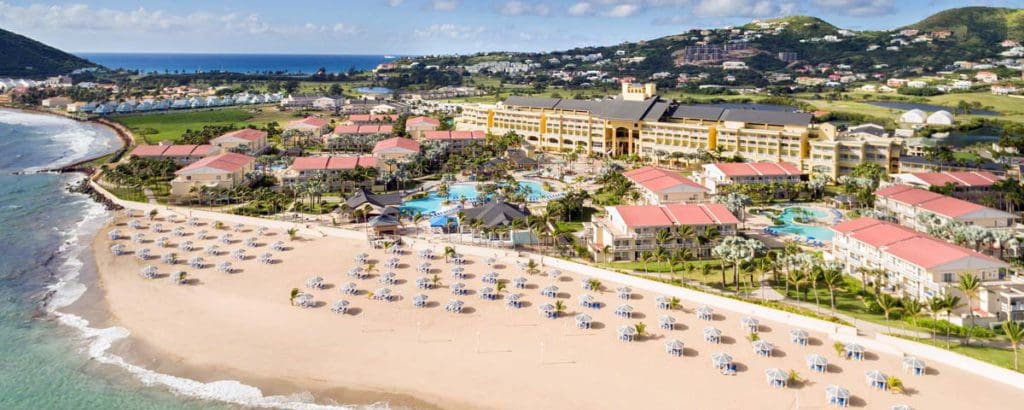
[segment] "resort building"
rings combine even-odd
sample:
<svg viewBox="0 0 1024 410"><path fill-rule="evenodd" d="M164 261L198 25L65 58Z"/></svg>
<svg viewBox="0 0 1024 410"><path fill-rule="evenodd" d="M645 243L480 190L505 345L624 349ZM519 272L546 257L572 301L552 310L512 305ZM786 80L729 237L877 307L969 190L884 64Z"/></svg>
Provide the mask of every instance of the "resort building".
<svg viewBox="0 0 1024 410"><path fill-rule="evenodd" d="M420 117L407 118L405 126L405 132L411 137L418 140L423 138L425 132L432 131L436 131L440 126L440 121L437 119L425 116L418 116Z"/></svg>
<svg viewBox="0 0 1024 410"><path fill-rule="evenodd" d="M352 180L343 178L343 173L356 170L358 168L376 168L378 164L377 158L370 156L312 156L308 157L296 157L291 165L279 174L283 186L292 186L306 181L315 176L322 176L329 190L337 190L347 186L361 186L369 184L373 181L366 181L366 178L357 178L361 181L358 185Z"/></svg>
<svg viewBox="0 0 1024 410"><path fill-rule="evenodd" d="M890 173L897 172L900 164L899 160L902 152L902 139L885 136L881 137L869 133L855 132L839 133L832 124L821 124L819 138L809 142L809 155L803 159L801 170L814 174L820 174L827 175L834 181L842 176L849 175L860 163L875 163Z"/></svg>
<svg viewBox="0 0 1024 410"><path fill-rule="evenodd" d="M400 213L399 208L403 202L403 195L400 193L375 194L365 187L356 188L355 193L346 199L345 204L349 210L364 210L367 215L373 214L380 215L399 216Z"/></svg>
<svg viewBox="0 0 1024 410"><path fill-rule="evenodd" d="M706 202L708 190L698 183L672 171L654 167L644 167L623 173L623 175L634 184L642 195L643 202L651 205L682 203L691 203Z"/></svg>
<svg viewBox="0 0 1024 410"><path fill-rule="evenodd" d="M135 157L153 159L169 159L179 164L184 165L190 164L206 157L217 154L221 152L220 148L216 146L207 144L201 145L170 145L161 144L157 145L139 145L134 148L129 156Z"/></svg>
<svg viewBox="0 0 1024 410"><path fill-rule="evenodd" d="M171 197L178 198L188 197L192 192L194 188L203 187L218 189L229 189L244 182L246 175L254 170L255 158L246 155L234 153L223 153L201 159L175 172L176 176L170 183L171 187L170 193Z"/></svg>
<svg viewBox="0 0 1024 410"><path fill-rule="evenodd" d="M948 185L952 190L952 196L969 201L976 202L989 195L993 192L993 186L1003 179L999 176L989 171L944 171L940 172L923 172L894 174L890 176L893 183L908 185L930 190L944 188Z"/></svg>
<svg viewBox="0 0 1024 410"><path fill-rule="evenodd" d="M343 123L346 125L359 125L393 123L397 121L399 116L396 114L353 114L348 116L347 120Z"/></svg>
<svg viewBox="0 0 1024 410"><path fill-rule="evenodd" d="M492 228L504 227L509 228L507 232L493 232L486 233L478 232L482 237L478 239L491 243L505 246L511 246L536 243L536 238L532 231L526 226L525 222L530 213L526 207L521 207L501 201L492 201L479 206L466 209L463 212L465 221L479 220L483 227ZM511 229L514 221L522 221L521 228ZM461 229L465 232L468 228L462 225Z"/></svg>
<svg viewBox="0 0 1024 410"><path fill-rule="evenodd" d="M716 193L718 186L726 184L739 184L770 183L791 184L800 182L806 175L795 166L784 162L762 162L758 163L717 163L704 165L702 176L704 185L712 193Z"/></svg>
<svg viewBox="0 0 1024 410"><path fill-rule="evenodd" d="M420 152L420 144L416 141L412 139L401 137L394 137L377 142L374 147L372 152L374 156L381 160L393 160L402 161Z"/></svg>
<svg viewBox="0 0 1024 410"><path fill-rule="evenodd" d="M1020 218L1013 214L912 186L896 184L880 189L876 192L875 209L893 215L900 224L922 231L927 229L919 219L920 215L933 215L944 223L958 222L988 228L1012 228Z"/></svg>
<svg viewBox="0 0 1024 410"><path fill-rule="evenodd" d="M295 130L304 135L305 138L310 139L318 139L328 132L329 121L316 117L311 116L300 120L295 120L288 123L283 129L284 131Z"/></svg>
<svg viewBox="0 0 1024 410"><path fill-rule="evenodd" d="M431 142L445 144L451 149L460 149L472 143L483 143L486 138L486 133L482 131L425 131L422 141L427 142Z"/></svg>
<svg viewBox="0 0 1024 410"><path fill-rule="evenodd" d="M393 130L392 125L385 125L376 124L372 125L340 125L334 128L333 133L323 136L323 143L326 149L333 151L359 151L368 149L368 143L369 137L374 136L381 138L391 134Z"/></svg>
<svg viewBox="0 0 1024 410"><path fill-rule="evenodd" d="M664 155L678 152L691 154L719 151L724 155L739 156L749 161L788 162L794 164L804 172L825 172L832 176L842 175L853 168L846 164L861 156L866 161L876 161L895 172L895 160L899 155L899 140L870 136L879 141L839 136L831 124L811 125L812 114L772 110L734 109L711 105L679 105L657 97L655 84L622 83L622 95L612 99L582 100L512 96L498 104L464 104L458 123L460 129L479 130L498 135L513 131L524 137L526 143L533 149L558 152L578 150L591 155L635 155L651 160ZM811 152L816 146L818 152L815 160Z"/></svg>
<svg viewBox="0 0 1024 410"><path fill-rule="evenodd" d="M883 282L887 291L924 300L953 291L959 274L971 274L983 281L1003 280L1008 264L990 256L940 240L909 228L871 218L860 218L844 222L832 227L835 234L832 240L832 248L828 256L844 264L846 273L860 278L863 270L878 269L885 272Z"/></svg>
<svg viewBox="0 0 1024 410"><path fill-rule="evenodd" d="M695 235L701 235L708 229L715 229L721 237L736 235L739 220L722 204L702 204L642 205L606 207L606 215L593 217L592 237L590 243L595 260L607 262L621 260L632 261L641 259L644 252L652 252L660 246L671 252L678 248L690 249L695 257L708 257L711 249L718 243L708 243L701 245L695 236L684 238L678 235L680 229L685 226L691 229ZM667 242L659 244L656 239L661 231L669 232L671 239ZM605 254L606 245L610 252Z"/></svg>
<svg viewBox="0 0 1024 410"><path fill-rule="evenodd" d="M977 324L983 326L987 324L985 318L992 322L1003 322L1008 320L1017 321L1024 321L1024 283L1016 282L998 282L983 285L979 293L978 308L976 312L980 311L985 313L980 315L982 319Z"/></svg>
<svg viewBox="0 0 1024 410"><path fill-rule="evenodd" d="M241 152L256 154L260 153L268 147L267 137L268 133L260 130L248 128L229 132L211 140L211 143L224 151Z"/></svg>

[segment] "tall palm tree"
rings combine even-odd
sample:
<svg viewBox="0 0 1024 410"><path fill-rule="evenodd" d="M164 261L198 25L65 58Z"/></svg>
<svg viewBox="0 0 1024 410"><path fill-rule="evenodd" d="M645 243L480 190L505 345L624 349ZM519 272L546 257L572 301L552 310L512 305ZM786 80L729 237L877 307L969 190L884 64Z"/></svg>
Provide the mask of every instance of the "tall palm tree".
<svg viewBox="0 0 1024 410"><path fill-rule="evenodd" d="M893 296L887 293L881 293L875 298L878 305L883 311L886 323L887 329L889 328L889 322L891 314L899 311L902 309L900 299Z"/></svg>
<svg viewBox="0 0 1024 410"><path fill-rule="evenodd" d="M297 297L301 291L297 288L293 288L290 293L290 295L289 300L291 305L294 306L294 301Z"/></svg>
<svg viewBox="0 0 1024 410"><path fill-rule="evenodd" d="M652 252L648 251L643 251L641 254L641 260L644 268L645 274L649 274L648 263L653 260L654 256Z"/></svg>
<svg viewBox="0 0 1024 410"><path fill-rule="evenodd" d="M950 349L950 331L952 326L951 317L951 313L962 306L960 297L947 293L942 298L942 309L946 316L947 325L946 328L946 349Z"/></svg>
<svg viewBox="0 0 1024 410"><path fill-rule="evenodd" d="M802 284L806 283L807 276L804 270L798 268L796 269L790 269L787 275L786 279L788 284L793 286L799 299L800 292L800 288ZM787 291L787 297L788 295L788 289Z"/></svg>
<svg viewBox="0 0 1024 410"><path fill-rule="evenodd" d="M815 265L808 270L807 281L811 286L814 294L816 309L820 310L820 299L818 289L818 285L821 281L824 272L821 265Z"/></svg>
<svg viewBox="0 0 1024 410"><path fill-rule="evenodd" d="M1014 355L1014 370L1019 372L1019 366L1018 351L1024 337L1024 326L1021 326L1018 322L1011 320L1006 320L1002 325L1005 334L1011 345Z"/></svg>
<svg viewBox="0 0 1024 410"><path fill-rule="evenodd" d="M938 322L938 317L942 312L944 310L945 302L943 297L936 296L929 299L927 307L928 311L931 315L932 319ZM930 326L931 330L931 337L933 341L936 337L936 331L935 326Z"/></svg>
<svg viewBox="0 0 1024 410"><path fill-rule="evenodd" d="M821 279L822 283L825 285L829 292L831 309L834 314L836 308L835 290L843 284L843 274L841 268L833 268L831 267L824 270Z"/></svg>
<svg viewBox="0 0 1024 410"><path fill-rule="evenodd" d="M701 275L702 281L700 282L705 283L704 279L711 275L711 271L712 269L709 263L702 263L699 268L699 272Z"/></svg>
<svg viewBox="0 0 1024 410"><path fill-rule="evenodd" d="M973 301L978 297L980 289L980 280L972 274L966 273L961 273L959 276L959 282L956 286L958 290L962 293L967 300L968 313L971 324L966 333L965 345L970 345L970 339L972 335L975 321L974 323Z"/></svg>

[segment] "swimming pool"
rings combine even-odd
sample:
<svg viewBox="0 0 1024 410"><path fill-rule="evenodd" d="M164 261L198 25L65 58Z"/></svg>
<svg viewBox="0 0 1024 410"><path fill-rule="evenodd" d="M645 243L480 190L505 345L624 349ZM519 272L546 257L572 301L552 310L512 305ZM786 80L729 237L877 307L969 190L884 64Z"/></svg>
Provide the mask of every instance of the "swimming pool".
<svg viewBox="0 0 1024 410"><path fill-rule="evenodd" d="M467 202L471 202L475 201L480 197L475 184L463 184L452 184L449 188L449 194L447 198L442 197L437 194L436 190L430 191L426 197L404 202L400 209L406 213L411 214L421 213L425 215L435 212L441 209L445 199L453 202L465 198ZM540 182L527 180L518 182L520 188L528 192L527 197L532 203L551 193L544 190L543 186Z"/></svg>
<svg viewBox="0 0 1024 410"><path fill-rule="evenodd" d="M830 213L814 208L790 207L784 209L782 213L778 218L783 224L770 227L773 231L785 234L799 235L806 240L809 236L820 241L831 241L835 233L829 227L802 224L793 220L802 214L807 217L819 220L828 220Z"/></svg>

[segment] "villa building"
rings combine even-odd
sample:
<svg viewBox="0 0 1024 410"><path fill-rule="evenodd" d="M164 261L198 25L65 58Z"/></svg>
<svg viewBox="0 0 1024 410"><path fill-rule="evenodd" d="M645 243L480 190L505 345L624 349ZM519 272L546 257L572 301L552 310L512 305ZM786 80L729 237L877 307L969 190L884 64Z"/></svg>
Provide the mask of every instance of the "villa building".
<svg viewBox="0 0 1024 410"><path fill-rule="evenodd" d="M978 310L986 314L980 315L982 319L977 324L983 326L987 324L982 322L1001 322L1009 320L1016 321L1024 321L1024 284L1017 282L1000 282L983 285L979 293Z"/></svg>
<svg viewBox="0 0 1024 410"><path fill-rule="evenodd" d="M211 140L211 143L224 151L229 151L236 152L240 151L253 154L258 154L265 150L268 146L267 138L268 132L249 128L245 128L240 130L229 132Z"/></svg>
<svg viewBox="0 0 1024 410"><path fill-rule="evenodd" d="M595 260L607 262L621 260L632 261L641 259L644 252L652 252L660 246L671 252L678 248L690 249L695 257L708 257L711 249L718 243L708 243L700 245L696 237L682 238L677 235L681 227L690 227L696 235L702 235L708 228L716 230L721 237L736 235L739 220L722 204L701 204L643 205L606 207L606 215L593 217L593 232L590 244ZM668 232L671 238L667 243L657 243L658 232ZM608 255L604 253L606 245L610 251Z"/></svg>
<svg viewBox="0 0 1024 410"><path fill-rule="evenodd" d="M983 281L996 281L1004 279L1008 264L990 256L940 240L909 228L871 218L859 218L841 223L831 228L835 232L829 257L844 264L846 273L860 278L862 270L880 269L886 273L883 279L885 289L893 293L914 297L922 300L954 291L959 274L971 274Z"/></svg>
<svg viewBox="0 0 1024 410"><path fill-rule="evenodd" d="M581 100L512 96L498 104L465 104L458 122L460 129L479 130L498 135L513 131L522 136L533 149L558 152L579 149L585 154L614 156L635 154L648 159L677 152L693 154L708 151L720 151L725 155L736 155L750 161L787 162L794 164L804 172L825 172L831 175L841 175L853 169L848 164L856 157L877 163L894 172L899 152L899 141L887 138L869 141L837 135L835 127L828 124L812 125L810 113L746 109L730 109L712 105L678 105L657 96L655 84L622 83L622 95L613 99L595 100ZM811 154L815 147L819 150L816 159Z"/></svg>
<svg viewBox="0 0 1024 410"><path fill-rule="evenodd" d="M221 149L217 146L205 144L203 145L172 145L161 144L157 145L139 145L134 148L129 156L135 157L153 159L169 159L181 165L187 165L206 157L220 153Z"/></svg>
<svg viewBox="0 0 1024 410"><path fill-rule="evenodd" d="M635 185L641 193L644 203L654 205L680 203L698 203L707 201L708 190L696 182L685 177L676 172L654 167L644 167L623 173L623 175Z"/></svg>
<svg viewBox="0 0 1024 410"><path fill-rule="evenodd" d="M325 183L330 190L337 190L344 187L357 186L365 186L372 183L372 179L358 183L341 178L344 172L356 170L358 168L376 168L378 164L377 158L370 156L312 156L295 158L291 166L284 170L279 175L283 186L292 186L306 181L315 176L323 176Z"/></svg>
<svg viewBox="0 0 1024 410"><path fill-rule="evenodd" d="M366 125L340 125L336 127L333 132L324 136L322 142L326 149L333 151L357 151L367 149L366 138L373 136L377 136L380 138L391 134L393 130L392 125L368 124ZM344 137L364 137L362 138L342 138Z"/></svg>
<svg viewBox="0 0 1024 410"><path fill-rule="evenodd" d="M316 117L311 116L300 120L295 120L288 123L283 129L284 131L295 130L302 135L303 138L308 139L319 140L324 134L328 132L329 126L329 121Z"/></svg>
<svg viewBox="0 0 1024 410"><path fill-rule="evenodd" d="M202 186L217 189L228 189L241 184L245 179L245 175L254 170L255 158L246 155L234 153L223 153L201 159L175 172L176 176L170 183L171 187L170 193L173 198L183 198L192 194L194 188Z"/></svg>
<svg viewBox="0 0 1024 410"><path fill-rule="evenodd" d="M702 177L704 186L712 193L717 192L717 187L726 184L738 184L771 183L790 184L800 182L806 175L795 166L784 162L762 162L758 163L717 163L704 165Z"/></svg>
<svg viewBox="0 0 1024 410"><path fill-rule="evenodd" d="M432 131L436 131L440 126L440 121L437 119L425 116L418 116L420 117L407 118L405 126L405 132L411 137L418 140L423 138L425 132Z"/></svg>
<svg viewBox="0 0 1024 410"><path fill-rule="evenodd" d="M893 183L908 185L929 190L943 188L949 185L952 189L952 196L969 201L976 202L989 195L993 192L993 186L1003 179L990 171L944 171L940 172L923 172L896 174L890 175Z"/></svg>
<svg viewBox="0 0 1024 410"><path fill-rule="evenodd" d="M414 155L420 153L420 144L416 141L412 139L401 137L392 137L378 142L374 147L372 152L374 156L381 160L395 160L400 161L405 160Z"/></svg>
<svg viewBox="0 0 1024 410"><path fill-rule="evenodd" d="M820 138L810 141L808 156L802 159L801 170L811 174L820 174L827 175L834 181L842 176L849 175L860 163L875 163L890 173L898 172L899 162L902 150L902 139L885 136L877 136L869 133L857 132L851 132L839 133L832 124L822 124L820 128Z"/></svg>
<svg viewBox="0 0 1024 410"><path fill-rule="evenodd" d="M446 144L451 149L460 149L475 142L479 143L483 143L486 137L486 133L482 131L427 131L424 132L422 141Z"/></svg>
<svg viewBox="0 0 1024 410"><path fill-rule="evenodd" d="M396 114L353 114L348 116L348 117L344 123L346 125L356 125L379 124L388 124L396 122L399 116Z"/></svg>
<svg viewBox="0 0 1024 410"><path fill-rule="evenodd" d="M1013 214L919 188L897 184L880 189L876 192L875 209L891 214L903 225L922 231L927 229L918 219L920 215L927 214L933 215L944 223L958 222L970 225L975 225L987 228L1012 228L1020 218Z"/></svg>

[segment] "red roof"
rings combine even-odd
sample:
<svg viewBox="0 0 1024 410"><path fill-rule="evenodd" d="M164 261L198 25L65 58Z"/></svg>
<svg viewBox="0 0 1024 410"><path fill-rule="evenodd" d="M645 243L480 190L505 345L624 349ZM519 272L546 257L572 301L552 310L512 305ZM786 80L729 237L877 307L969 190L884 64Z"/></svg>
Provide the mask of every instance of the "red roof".
<svg viewBox="0 0 1024 410"><path fill-rule="evenodd" d="M781 176L802 175L801 171L793 165L785 162L779 162L775 163L769 162L758 162L756 163L716 163L711 165L717 168L725 175L729 177L760 176Z"/></svg>
<svg viewBox="0 0 1024 410"><path fill-rule="evenodd" d="M257 141L261 139L266 138L267 132L255 129L247 128L242 129L234 131L221 135L212 141L216 141L222 138L237 138L246 140L251 141Z"/></svg>
<svg viewBox="0 0 1024 410"><path fill-rule="evenodd" d="M298 157L294 159L291 168L296 171L327 170L353 169L357 166L367 168L376 167L377 163L376 158L369 156L361 156L357 157L351 156L319 156L315 157Z"/></svg>
<svg viewBox="0 0 1024 410"><path fill-rule="evenodd" d="M482 139L486 138L486 133L483 131L426 131L424 134L424 139L429 140L454 140L477 139Z"/></svg>
<svg viewBox="0 0 1024 410"><path fill-rule="evenodd" d="M968 257L982 259L992 262L1003 263L999 260L972 250L948 243L925 234L901 226L871 218L859 218L841 223L833 227L834 230L904 260L927 269Z"/></svg>
<svg viewBox="0 0 1024 410"><path fill-rule="evenodd" d="M202 168L212 168L228 172L235 172L240 170L256 159L246 155L228 152L208 157L199 160L177 171L176 174L180 174Z"/></svg>
<svg viewBox="0 0 1024 410"><path fill-rule="evenodd" d="M650 167L642 167L622 174L634 183L655 192L659 192L671 188L684 186L706 191L703 186L677 173L660 168Z"/></svg>
<svg viewBox="0 0 1024 410"><path fill-rule="evenodd" d="M399 118L397 114L384 115L382 114L354 114L349 116L348 121L353 123L366 122L389 121L395 121Z"/></svg>
<svg viewBox="0 0 1024 410"><path fill-rule="evenodd" d="M419 143L411 139L399 137L391 138L380 141L374 146L373 153L376 154L382 151L395 148L401 149L413 152L420 152L420 147Z"/></svg>
<svg viewBox="0 0 1024 410"><path fill-rule="evenodd" d="M420 116L418 117L410 118L405 121L407 126L411 125L428 124L436 127L440 125L440 121L437 119L425 116Z"/></svg>
<svg viewBox="0 0 1024 410"><path fill-rule="evenodd" d="M982 210L992 209L981 205L918 188L897 184L876 191L876 196L923 209L936 214L952 218L962 216Z"/></svg>
<svg viewBox="0 0 1024 410"><path fill-rule="evenodd" d="M315 117L310 116L300 120L295 120L290 122L288 126L305 125L316 127L322 127L327 126L329 122L323 119Z"/></svg>
<svg viewBox="0 0 1024 410"><path fill-rule="evenodd" d="M133 149L131 155L138 157L176 157L199 156L205 156L213 149L212 145L205 144L203 145L140 145Z"/></svg>
<svg viewBox="0 0 1024 410"><path fill-rule="evenodd" d="M371 125L340 125L335 128L334 133L339 135L348 134L370 135L373 134L390 134L393 129L393 125L380 125L375 124Z"/></svg>
<svg viewBox="0 0 1024 410"><path fill-rule="evenodd" d="M132 156L141 157L157 157L162 156L163 152L168 148L168 146L160 145L137 145L131 153Z"/></svg>
<svg viewBox="0 0 1024 410"><path fill-rule="evenodd" d="M991 172L985 171L963 171L961 172L932 172L912 173L913 176L921 180L931 186L945 186L948 182L958 186L969 187L983 187L990 186L1002 179Z"/></svg>
<svg viewBox="0 0 1024 410"><path fill-rule="evenodd" d="M681 225L699 226L710 225L720 225L739 224L738 219L724 206L720 204L675 204L666 206L652 205L618 206L613 208L622 218L627 227L643 227Z"/></svg>
<svg viewBox="0 0 1024 410"><path fill-rule="evenodd" d="M171 145L164 151L163 156L176 157L180 157L191 156L193 152L198 146L196 145Z"/></svg>

